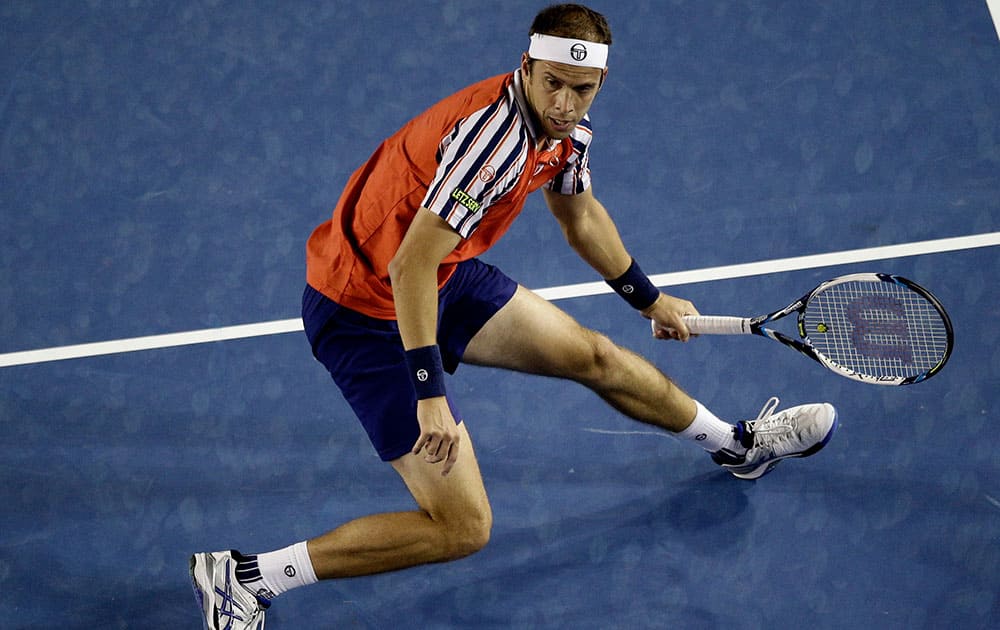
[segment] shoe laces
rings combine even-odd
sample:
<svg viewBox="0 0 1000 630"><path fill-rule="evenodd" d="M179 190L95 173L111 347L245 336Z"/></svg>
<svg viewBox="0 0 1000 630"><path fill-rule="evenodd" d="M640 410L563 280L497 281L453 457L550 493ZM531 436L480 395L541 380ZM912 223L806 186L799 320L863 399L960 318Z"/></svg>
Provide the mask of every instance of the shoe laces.
<svg viewBox="0 0 1000 630"><path fill-rule="evenodd" d="M758 448L765 445L770 445L776 437L790 433L794 430L794 426L786 420L786 414L773 415L781 401L776 397L771 397L763 406L756 420L747 422L754 437L754 447Z"/></svg>

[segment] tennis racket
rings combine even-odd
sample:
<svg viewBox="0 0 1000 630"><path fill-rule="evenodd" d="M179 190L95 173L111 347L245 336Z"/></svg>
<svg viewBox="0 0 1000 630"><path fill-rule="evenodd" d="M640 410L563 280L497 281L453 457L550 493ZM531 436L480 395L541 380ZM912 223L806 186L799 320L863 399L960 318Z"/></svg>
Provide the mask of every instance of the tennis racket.
<svg viewBox="0 0 1000 630"><path fill-rule="evenodd" d="M862 273L838 277L824 282L802 297L780 310L753 318L718 316L685 316L685 322L693 334L753 334L770 338L802 353L842 376L866 383L882 385L904 385L923 381L939 372L948 360L953 348L953 329L948 315L938 300L926 289L901 276L876 273ZM769 325L793 313L797 313L799 340L771 329Z"/></svg>

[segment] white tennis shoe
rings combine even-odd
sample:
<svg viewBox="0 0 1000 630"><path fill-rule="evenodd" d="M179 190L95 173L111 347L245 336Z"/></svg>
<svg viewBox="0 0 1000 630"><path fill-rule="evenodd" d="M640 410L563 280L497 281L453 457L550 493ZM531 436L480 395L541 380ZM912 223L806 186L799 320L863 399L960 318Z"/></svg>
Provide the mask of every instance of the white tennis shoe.
<svg viewBox="0 0 1000 630"><path fill-rule="evenodd" d="M229 551L222 551L211 553L197 553L190 558L190 572L195 595L202 610L205 630L264 630L266 609L270 606L270 602L238 582L236 578L237 552Z"/></svg>
<svg viewBox="0 0 1000 630"><path fill-rule="evenodd" d="M736 428L736 437L748 450L742 455L723 450L712 454L712 459L740 479L756 479L767 473L783 459L810 456L822 449L832 437L837 427L837 412L830 403L808 404L794 407L775 413L779 400L773 396L764 406L755 421L740 421Z"/></svg>

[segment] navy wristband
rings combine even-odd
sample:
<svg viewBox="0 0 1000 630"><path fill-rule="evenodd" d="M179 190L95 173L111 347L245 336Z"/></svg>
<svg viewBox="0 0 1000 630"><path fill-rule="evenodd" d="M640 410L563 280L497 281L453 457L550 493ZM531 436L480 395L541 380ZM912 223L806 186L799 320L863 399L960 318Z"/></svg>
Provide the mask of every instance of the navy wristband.
<svg viewBox="0 0 1000 630"><path fill-rule="evenodd" d="M405 358L408 368L409 375L415 391L417 400L445 396L444 373L440 350L438 345L432 345L405 351Z"/></svg>
<svg viewBox="0 0 1000 630"><path fill-rule="evenodd" d="M615 279L606 281L609 286L620 296L634 308L641 311L653 305L660 295L659 291L633 259L631 265L624 274Z"/></svg>

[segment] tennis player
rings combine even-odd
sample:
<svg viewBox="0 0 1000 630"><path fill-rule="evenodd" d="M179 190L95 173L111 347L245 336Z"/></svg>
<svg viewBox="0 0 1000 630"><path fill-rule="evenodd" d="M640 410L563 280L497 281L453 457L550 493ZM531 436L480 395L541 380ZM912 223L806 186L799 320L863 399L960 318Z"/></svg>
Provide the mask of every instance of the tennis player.
<svg viewBox="0 0 1000 630"><path fill-rule="evenodd" d="M682 316L698 312L690 302L659 292L628 253L609 214L592 192L589 159L593 132L587 112L605 83L611 34L604 16L580 5L558 5L542 10L531 25L529 46L516 71L479 82L437 103L387 139L351 177L330 219L317 228L308 241L303 321L316 358L327 368L361 422L379 456L399 473L419 507L415 511L362 516L314 539L255 556L232 551L195 554L191 560L192 577L208 628L261 629L269 602L289 589L328 579L365 575L461 558L481 549L489 541L492 515L465 418L447 390L445 376L463 362L567 379L586 385L624 415L662 429L711 453L714 460L740 478L757 479L782 459L812 455L826 444L836 428L836 413L830 404L803 405L778 413L772 398L755 421L728 424L697 403L650 363L576 321L477 256L496 243L519 214L528 195L539 188L571 247L631 306L666 330L658 335L685 341L690 337Z"/></svg>

